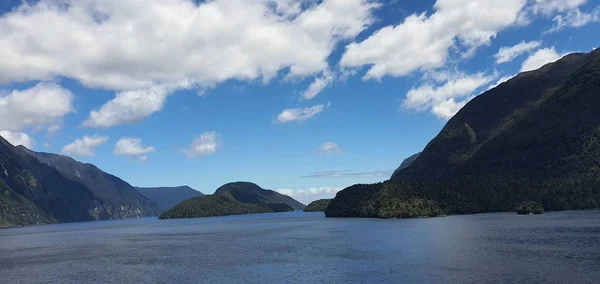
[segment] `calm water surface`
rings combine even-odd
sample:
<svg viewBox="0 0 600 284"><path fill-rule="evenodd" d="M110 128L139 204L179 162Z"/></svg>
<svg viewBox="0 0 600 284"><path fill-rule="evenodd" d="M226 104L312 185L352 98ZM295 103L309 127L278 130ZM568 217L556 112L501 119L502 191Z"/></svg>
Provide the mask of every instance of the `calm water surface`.
<svg viewBox="0 0 600 284"><path fill-rule="evenodd" d="M328 219L321 213L305 213L301 212L177 220L138 219L52 225L0 230L0 283L127 283L131 282L146 283L600 283L600 211L549 213L538 216L518 216L510 213L490 214L407 220L349 219Z"/></svg>

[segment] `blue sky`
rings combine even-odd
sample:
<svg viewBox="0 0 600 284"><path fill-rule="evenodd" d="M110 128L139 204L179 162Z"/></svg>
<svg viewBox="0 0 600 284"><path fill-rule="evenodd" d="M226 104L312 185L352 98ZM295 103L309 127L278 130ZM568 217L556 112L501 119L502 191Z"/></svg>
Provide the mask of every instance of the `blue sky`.
<svg viewBox="0 0 600 284"><path fill-rule="evenodd" d="M457 110L474 96L524 70L535 69L569 52L588 52L599 45L600 0L529 0L485 1L463 0L409 1L326 0L322 1L268 0L215 0L208 3L183 0L119 1L8 1L0 4L0 106L0 134L14 144L23 144L35 150L65 154L93 164L137 186L166 186L187 185L209 194L222 184L240 180L252 181L266 188L277 189L304 202L334 195L336 191L355 183L369 183L385 180L404 158L423 149Z"/></svg>

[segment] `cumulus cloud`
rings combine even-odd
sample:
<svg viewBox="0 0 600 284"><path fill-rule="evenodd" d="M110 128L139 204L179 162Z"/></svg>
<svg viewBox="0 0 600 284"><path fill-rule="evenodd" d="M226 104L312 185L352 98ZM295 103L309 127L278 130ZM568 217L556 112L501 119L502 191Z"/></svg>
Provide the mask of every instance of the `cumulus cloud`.
<svg viewBox="0 0 600 284"><path fill-rule="evenodd" d="M534 14L541 14L546 16L550 16L556 13L560 13L572 10L577 8L582 5L586 4L587 0L535 0L533 4L527 8Z"/></svg>
<svg viewBox="0 0 600 284"><path fill-rule="evenodd" d="M188 149L182 150L183 153L189 158L193 158L203 156L205 156L216 153L218 146L219 148L218 133L213 131L211 132L205 132L193 140Z"/></svg>
<svg viewBox="0 0 600 284"><path fill-rule="evenodd" d="M113 153L119 156L125 156L137 159L145 163L148 159L146 154L153 152L157 149L151 146L144 146L141 139L137 138L125 137L119 140L115 145Z"/></svg>
<svg viewBox="0 0 600 284"><path fill-rule="evenodd" d="M27 127L33 127L37 129L48 127L48 131L55 131L59 129L65 115L74 111L72 104L73 98L71 92L61 87L54 83L40 83L31 88L23 90L14 90L6 95L0 94L0 129L8 131L19 131Z"/></svg>
<svg viewBox="0 0 600 284"><path fill-rule="evenodd" d="M335 143L330 141L322 143L319 147L319 151L322 153L327 154L338 154L343 152L342 148Z"/></svg>
<svg viewBox="0 0 600 284"><path fill-rule="evenodd" d="M528 57L523 63L520 72L525 72L529 71L536 70L549 63L554 62L563 57L564 55L559 54L554 48L543 48L545 49L540 49Z"/></svg>
<svg viewBox="0 0 600 284"><path fill-rule="evenodd" d="M14 146L22 145L29 149L33 149L34 143L33 139L28 135L25 133L16 132L12 132L4 130L3 130L1 131L0 132L0 136L2 137Z"/></svg>
<svg viewBox="0 0 600 284"><path fill-rule="evenodd" d="M505 46L500 48L500 49L494 56L496 59L496 64L506 63L512 61L516 58L521 55L529 52L537 48L541 45L541 41L533 41L527 42L523 41L517 45L511 46Z"/></svg>
<svg viewBox="0 0 600 284"><path fill-rule="evenodd" d="M144 89L122 92L118 93L116 97L102 106L99 110L95 110L91 111L88 119L83 124L84 126L106 128L122 124L137 123L153 113L160 110L164 106L166 99L173 91L174 87L163 85L157 85L148 89Z"/></svg>
<svg viewBox="0 0 600 284"><path fill-rule="evenodd" d="M315 78L315 80L311 83L306 91L302 94L301 98L305 100L309 100L314 98L334 81L334 74L328 69L323 71L321 76Z"/></svg>
<svg viewBox="0 0 600 284"><path fill-rule="evenodd" d="M392 173L392 171L379 170L373 171L358 172L356 171L344 170L346 171L322 171L313 173L313 174L302 176L302 178L323 178L327 179L334 178L378 178L383 177L388 178Z"/></svg>
<svg viewBox="0 0 600 284"><path fill-rule="evenodd" d="M449 75L443 84L436 82L428 82L416 88L410 89L403 103L404 109L411 109L419 111L431 110L433 114L440 118L446 119L450 118L471 99L474 92L483 86L494 80L494 76L479 73L471 75L460 73Z"/></svg>
<svg viewBox="0 0 600 284"><path fill-rule="evenodd" d="M288 76L305 76L318 73L327 68L327 58L339 42L352 39L374 21L372 10L380 5L368 0L327 0L311 5L302 5L301 1L279 0L219 0L200 2L189 0L153 0L141 1L93 0L87 1L65 0L45 0L41 1L25 1L17 8L0 16L0 59L0 83L35 80L47 80L61 76L76 80L87 86L126 91L150 88L157 84L171 84L181 81L189 81L200 85L209 86L231 79L269 81L282 70L289 70Z"/></svg>
<svg viewBox="0 0 600 284"><path fill-rule="evenodd" d="M553 20L555 25L546 32L549 33L560 31L566 28L574 28L581 27L590 23L596 22L600 22L600 6L590 13L581 12L579 9L577 9L570 11L565 15L557 15Z"/></svg>
<svg viewBox="0 0 600 284"><path fill-rule="evenodd" d="M393 76L403 76L418 70L430 70L443 66L448 58L450 50L456 48L465 54L472 54L474 50L480 46L488 44L497 32L516 23L520 12L527 2L526 0L437 0L434 6L435 12L428 17L425 13L409 15L401 24L394 26L387 26L377 31L365 40L361 42L348 45L340 63L341 67L358 67L369 65L369 69L363 79L379 79L386 75Z"/></svg>
<svg viewBox="0 0 600 284"><path fill-rule="evenodd" d="M77 139L73 142L67 145L62 148L62 153L72 156L81 156L79 157L88 156L93 156L96 148L100 145L108 141L109 137L105 136L84 136L83 138Z"/></svg>
<svg viewBox="0 0 600 284"><path fill-rule="evenodd" d="M320 187L321 188L297 189L287 189L283 188L274 190L279 193L290 196L294 198L303 203L307 204L315 200L320 199L325 199L333 198L337 192L341 191L344 188Z"/></svg>
<svg viewBox="0 0 600 284"><path fill-rule="evenodd" d="M310 107L304 108L297 108L285 109L277 116L276 123L302 122L307 120L324 111L326 105L321 104Z"/></svg>

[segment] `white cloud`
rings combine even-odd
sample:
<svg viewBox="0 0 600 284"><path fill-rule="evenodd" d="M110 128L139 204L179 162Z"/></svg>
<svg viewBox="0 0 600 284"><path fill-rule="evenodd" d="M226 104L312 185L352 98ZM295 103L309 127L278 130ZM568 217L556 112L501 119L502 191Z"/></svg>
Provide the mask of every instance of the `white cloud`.
<svg viewBox="0 0 600 284"><path fill-rule="evenodd" d="M301 98L307 100L313 99L315 97L324 89L334 82L334 74L328 69L323 71L321 76L315 78L315 80L311 83L306 91L302 94Z"/></svg>
<svg viewBox="0 0 600 284"><path fill-rule="evenodd" d="M581 27L590 23L600 21L600 6L590 13L586 13L582 12L578 9L570 11L565 15L557 15L553 20L555 23L553 27L546 32L548 33L560 31L566 28L574 28Z"/></svg>
<svg viewBox="0 0 600 284"><path fill-rule="evenodd" d="M77 139L73 142L63 147L62 150L63 153L72 156L93 156L96 147L108 141L109 137L105 136L84 136L83 138Z"/></svg>
<svg viewBox="0 0 600 284"><path fill-rule="evenodd" d="M315 200L320 199L329 199L334 197L337 192L343 190L343 188L321 187L320 188L298 189L276 189L275 191L282 194L290 196L294 198L303 203L307 204Z"/></svg>
<svg viewBox="0 0 600 284"><path fill-rule="evenodd" d="M146 154L153 152L157 149L151 146L144 146L141 139L137 138L125 137L119 140L115 145L113 153L120 156L125 156L138 159L143 162L146 162L148 158L147 158Z"/></svg>
<svg viewBox="0 0 600 284"><path fill-rule="evenodd" d="M319 146L319 150L321 153L330 154L338 154L343 152L342 148L335 143L330 141L329 142L325 142L323 143Z"/></svg>
<svg viewBox="0 0 600 284"><path fill-rule="evenodd" d="M549 63L554 62L561 58L561 57L565 55L561 55L553 48L543 48L545 49L540 49L528 57L523 63L520 72L524 72L529 71L536 70Z"/></svg>
<svg viewBox="0 0 600 284"><path fill-rule="evenodd" d="M33 149L34 142L32 138L28 135L25 133L16 132L12 132L4 130L3 130L1 131L0 132L0 136L2 137L14 146L22 145L29 149Z"/></svg>
<svg viewBox="0 0 600 284"><path fill-rule="evenodd" d="M188 149L181 151L189 158L193 158L201 156L204 156L216 153L217 149L219 146L218 133L213 131L214 132L205 132L193 140Z"/></svg>
<svg viewBox="0 0 600 284"><path fill-rule="evenodd" d="M454 116L461 108L469 102L472 97L466 99L459 102L456 102L454 98L451 98L444 101L440 102L433 106L432 111L433 114L440 118L448 120Z"/></svg>
<svg viewBox="0 0 600 284"><path fill-rule="evenodd" d="M533 4L529 8L533 14L541 14L547 16L549 16L555 13L560 13L575 9L579 7L587 2L587 0L535 0Z"/></svg>
<svg viewBox="0 0 600 284"><path fill-rule="evenodd" d="M439 118L448 119L451 117L471 99L473 94L476 90L494 80L494 77L483 73L479 73L471 75L457 73L448 78L442 86L438 83L429 82L422 85L409 91L406 98L403 103L403 107L407 109L411 109L419 111L423 111L431 109L434 114Z"/></svg>
<svg viewBox="0 0 600 284"><path fill-rule="evenodd" d="M277 116L276 123L280 123L299 122L305 121L320 113L325 110L326 105L321 104L310 107L304 108L299 108L285 109Z"/></svg>
<svg viewBox="0 0 600 284"><path fill-rule="evenodd" d="M157 84L173 84L182 80L205 86L210 86L231 79L268 81L282 70L289 70L288 76L306 76L319 73L328 67L327 58L339 42L352 39L374 21L372 10L380 5L368 0L328 0L303 6L300 1L282 0L217 0L200 2L189 0L150 0L142 1L96 0L83 1L67 0L46 0L42 1L23 1L21 6L0 16L0 83L35 80L47 80L61 76L77 80L86 86L125 91L129 90L148 89Z"/></svg>
<svg viewBox="0 0 600 284"><path fill-rule="evenodd" d="M494 83L489 86L487 90L493 89L494 88L505 82L506 82L511 79L515 77L516 75L512 74L514 75L510 75L504 76L499 79Z"/></svg>
<svg viewBox="0 0 600 284"><path fill-rule="evenodd" d="M27 127L32 127L39 128L47 126L52 131L61 125L65 115L74 111L72 105L73 97L71 92L53 83L40 83L31 88L23 90L14 90L10 93L3 96L0 93L0 129L11 131L19 131Z"/></svg>
<svg viewBox="0 0 600 284"><path fill-rule="evenodd" d="M505 46L501 48L494 56L496 59L496 64L506 63L513 61L517 57L521 55L529 52L537 48L541 45L541 41L533 41L527 42L523 41L517 45L511 46Z"/></svg>
<svg viewBox="0 0 600 284"><path fill-rule="evenodd" d="M437 0L434 6L435 12L430 16L423 14L414 14L407 17L404 22L396 26L387 26L377 31L363 42L349 44L339 64L343 67L359 67L367 65L371 66L363 79L379 79L386 75L395 76L403 76L418 70L430 70L443 66L448 58L450 49L457 48L464 55L472 54L477 47L488 44L497 32L516 23L520 12L527 0Z"/></svg>
<svg viewBox="0 0 600 284"><path fill-rule="evenodd" d="M103 105L100 109L91 111L88 119L83 124L84 126L106 128L117 125L135 123L140 121L155 112L161 110L168 96L172 93L175 88L164 85L158 85L150 88L130 91L121 92L112 100Z"/></svg>

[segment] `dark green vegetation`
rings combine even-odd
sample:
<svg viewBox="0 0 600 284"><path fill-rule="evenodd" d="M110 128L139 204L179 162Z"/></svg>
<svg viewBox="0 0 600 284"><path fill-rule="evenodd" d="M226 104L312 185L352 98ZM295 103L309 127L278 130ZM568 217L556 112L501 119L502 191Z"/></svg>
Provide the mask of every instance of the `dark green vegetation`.
<svg viewBox="0 0 600 284"><path fill-rule="evenodd" d="M254 204L246 204L233 201L225 197L216 195L208 195L204 196L198 197L192 199L186 200L177 205L161 215L160 219L194 218L203 217L208 217L234 215L261 213L273 212L272 210L266 207Z"/></svg>
<svg viewBox="0 0 600 284"><path fill-rule="evenodd" d="M571 54L554 63L535 71L523 73L474 99L455 115L410 166L396 172L389 181L370 185L356 185L339 192L325 212L328 217L397 217L434 216L442 213L455 214L506 211L513 211L517 205L525 201L539 202L547 210L590 209L599 207L600 194L600 49L588 54Z"/></svg>
<svg viewBox="0 0 600 284"><path fill-rule="evenodd" d="M51 223L114 219L120 218L157 215L157 206L131 188L129 194L127 188L112 189L115 194L120 193L121 199L109 199L105 196L97 195L95 191L82 182L87 182L80 179L72 179L58 170L42 162L35 157L36 154L23 147L14 147L0 136L0 227L7 227ZM106 174L98 170L83 170L83 164L74 161L70 166L78 169L82 179L89 173L91 179L106 179L112 181L111 185L118 184L115 177Z"/></svg>
<svg viewBox="0 0 600 284"><path fill-rule="evenodd" d="M188 186L180 186L178 187L154 187L148 188L136 187L135 189L139 191L143 195L150 200L159 205L159 206L163 212L169 209L183 201L189 199L205 195L200 192L195 190Z"/></svg>
<svg viewBox="0 0 600 284"><path fill-rule="evenodd" d="M421 152L414 154L404 160L398 168L394 171L392 176L396 175L398 173L402 170L406 168L412 164L417 158L421 153Z"/></svg>
<svg viewBox="0 0 600 284"><path fill-rule="evenodd" d="M169 210L160 216L160 219L187 218L207 217L233 215L274 212L282 212L293 211L306 207L301 203L288 196L269 190L263 189L254 183L244 182L235 182L223 185L216 190L215 194L199 197L184 201Z"/></svg>
<svg viewBox="0 0 600 284"><path fill-rule="evenodd" d="M306 212L324 212L331 200L332 199L321 199L312 202L305 207L303 211Z"/></svg>
<svg viewBox="0 0 600 284"><path fill-rule="evenodd" d="M528 202L524 202L518 205L515 209L516 213L521 215L530 214L541 214L545 211L544 210L543 206L539 203L530 201Z"/></svg>

